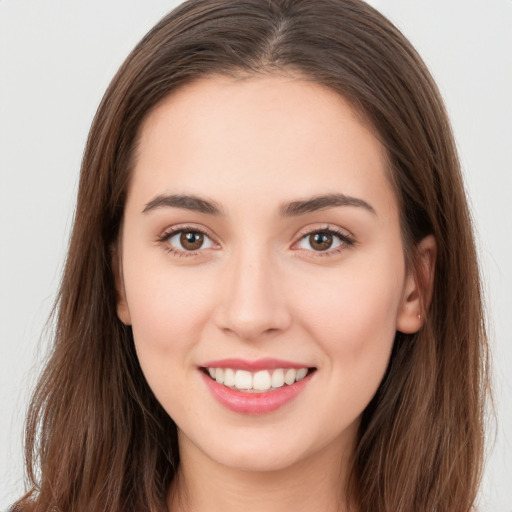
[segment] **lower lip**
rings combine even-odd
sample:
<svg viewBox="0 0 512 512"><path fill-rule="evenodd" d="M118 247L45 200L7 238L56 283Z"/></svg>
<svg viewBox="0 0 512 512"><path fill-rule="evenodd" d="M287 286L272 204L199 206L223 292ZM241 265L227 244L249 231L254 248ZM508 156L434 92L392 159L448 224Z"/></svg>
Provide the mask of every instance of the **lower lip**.
<svg viewBox="0 0 512 512"><path fill-rule="evenodd" d="M201 371L204 380L209 390L218 402L232 411L239 413L250 414L262 414L269 413L278 409L294 399L307 385L310 379L311 373L301 380L291 385L286 385L275 390L266 392L252 393L234 390L218 383L202 372Z"/></svg>

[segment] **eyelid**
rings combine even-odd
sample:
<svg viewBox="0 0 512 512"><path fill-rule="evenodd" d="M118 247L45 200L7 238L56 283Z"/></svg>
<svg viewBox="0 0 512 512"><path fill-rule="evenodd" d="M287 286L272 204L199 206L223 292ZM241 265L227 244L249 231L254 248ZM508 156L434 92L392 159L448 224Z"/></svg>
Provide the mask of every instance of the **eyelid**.
<svg viewBox="0 0 512 512"><path fill-rule="evenodd" d="M212 235L208 229L204 227L186 223L187 224L181 224L175 225L168 227L158 236L158 240L162 239L166 239L170 236L182 231L186 231L197 232L207 235L209 238L213 238Z"/></svg>
<svg viewBox="0 0 512 512"><path fill-rule="evenodd" d="M182 232L195 232L200 233L210 239L213 245L219 246L218 242L216 242L215 238L206 228L197 226L190 224L183 224L170 227L165 229L163 233L157 237L157 243L166 244L165 250L178 256L182 256L186 257L190 256L194 256L205 250L201 249L194 251L187 251L173 247L168 243L171 238Z"/></svg>
<svg viewBox="0 0 512 512"><path fill-rule="evenodd" d="M317 233L328 233L340 239L341 243L337 248L324 251L304 250L309 253L313 253L315 258L316 256L325 257L334 256L352 246L356 245L356 241L353 235L348 231L334 225L323 224L325 225L322 227L317 227L313 228L309 227L302 229L299 233L299 237L298 241L294 243L294 247L307 237ZM299 251L304 249L295 249Z"/></svg>
<svg viewBox="0 0 512 512"><path fill-rule="evenodd" d="M315 233L324 232L331 232L345 239L345 238L354 241L354 235L346 229L344 229L338 226L325 223L311 227L309 226L301 229L298 233L298 237L301 239L305 236Z"/></svg>
<svg viewBox="0 0 512 512"><path fill-rule="evenodd" d="M323 251L319 251L304 249L293 249L296 250L303 250L315 255L312 257L323 256L331 256L335 255L356 243L352 234L341 228L327 224L322 227L307 227L299 231L297 241L293 243L292 248L298 244L307 237L319 233L327 233L339 238L341 242L340 246L334 250L330 249ZM156 239L160 243L168 243L170 239L179 233L188 231L200 233L209 238L214 245L221 246L206 228L197 226L190 224L186 224L169 227ZM205 249L199 249L195 251L187 251L173 247L168 244L167 251L181 257L196 256Z"/></svg>

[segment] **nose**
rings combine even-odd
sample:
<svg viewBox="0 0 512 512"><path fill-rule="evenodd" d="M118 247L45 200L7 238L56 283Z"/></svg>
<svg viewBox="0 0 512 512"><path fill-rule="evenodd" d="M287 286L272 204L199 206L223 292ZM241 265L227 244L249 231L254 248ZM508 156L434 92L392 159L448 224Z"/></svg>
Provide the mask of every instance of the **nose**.
<svg viewBox="0 0 512 512"><path fill-rule="evenodd" d="M257 252L249 250L235 256L227 265L221 298L216 313L216 325L226 333L236 336L245 341L253 341L269 335L284 331L288 328L291 322L291 316L287 303L287 295L284 289L284 284L276 263L266 251L262 250Z"/></svg>

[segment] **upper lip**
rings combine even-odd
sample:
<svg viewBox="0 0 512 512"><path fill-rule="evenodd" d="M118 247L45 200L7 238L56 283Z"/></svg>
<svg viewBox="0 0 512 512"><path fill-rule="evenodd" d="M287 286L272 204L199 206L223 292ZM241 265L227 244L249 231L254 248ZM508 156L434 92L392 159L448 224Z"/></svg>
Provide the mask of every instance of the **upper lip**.
<svg viewBox="0 0 512 512"><path fill-rule="evenodd" d="M245 370L253 372L261 370L269 370L281 368L291 368L295 369L306 368L310 368L310 365L285 360L270 358L264 358L256 360L246 360L238 358L227 358L229 359L215 360L206 362L200 365L202 368L227 368Z"/></svg>

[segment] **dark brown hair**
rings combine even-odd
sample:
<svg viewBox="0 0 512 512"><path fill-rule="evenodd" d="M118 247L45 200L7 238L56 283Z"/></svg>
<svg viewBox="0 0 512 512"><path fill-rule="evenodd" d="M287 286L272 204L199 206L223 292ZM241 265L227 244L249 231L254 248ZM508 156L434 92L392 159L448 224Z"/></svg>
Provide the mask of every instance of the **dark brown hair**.
<svg viewBox="0 0 512 512"><path fill-rule="evenodd" d="M123 64L107 90L92 125L83 159L73 232L56 309L56 330L52 354L35 392L29 411L26 433L26 460L30 490L17 504L20 510L77 512L166 511L166 492L179 464L176 427L150 391L137 361L131 330L118 320L110 254L119 234L138 130L146 116L164 97L197 78L215 74L243 76L259 73L293 72L330 88L346 98L361 114L387 150L390 175L398 199L407 262L415 266L415 245L430 233L438 243L432 302L425 306L425 326L413 336L397 333L388 370L374 398L364 411L347 489L360 512L467 511L472 508L480 479L483 445L483 409L487 386L487 346L478 271L471 224L455 146L443 103L428 70L404 36L380 14L360 0L189 0L168 15L145 36Z"/></svg>

